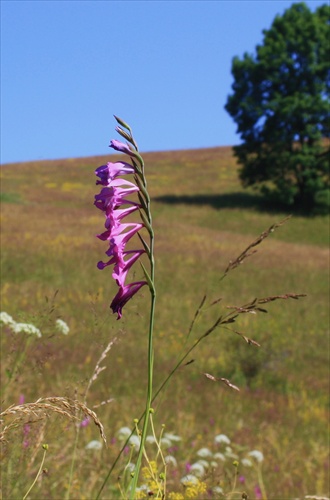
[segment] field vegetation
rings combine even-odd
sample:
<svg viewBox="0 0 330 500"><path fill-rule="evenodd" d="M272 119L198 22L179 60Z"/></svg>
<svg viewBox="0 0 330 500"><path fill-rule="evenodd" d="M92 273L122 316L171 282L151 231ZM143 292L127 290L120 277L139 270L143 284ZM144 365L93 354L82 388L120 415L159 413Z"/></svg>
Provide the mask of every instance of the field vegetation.
<svg viewBox="0 0 330 500"><path fill-rule="evenodd" d="M329 252L329 217L298 213L265 239L254 254L220 280L230 260L234 259L266 229L290 215L283 208L272 206L252 191L241 189L236 166L230 147L144 154L155 231L157 305L155 323L155 364L154 387L158 387L172 370L180 354L209 328L222 311L228 313L227 306L240 306L258 298L294 293L308 294L305 298L272 301L264 307L269 313L243 314L230 326L261 345L250 345L228 328L217 329L202 341L180 369L154 403L153 423L157 437L162 431L174 437L161 445L162 453L175 458L167 465L166 486L169 498L241 498L244 491L249 498L296 499L311 495L329 495L328 401L329 397ZM143 290L126 305L120 322L108 307L116 291L110 269L100 271L95 267L107 248L94 236L102 231L103 218L93 205L96 191L94 169L118 155L104 157L43 161L1 166L1 187L2 191L1 308L17 322L32 324L41 331L42 337L14 331L7 324L2 327L2 409L25 403L49 404L53 409L23 406L3 417L2 484L4 500L24 497L42 467L29 499L95 499L122 444L120 428L132 427L143 411L146 388L147 339L149 296ZM119 483L124 488L128 462L134 461L134 449L127 448L99 497L105 499L120 498ZM200 457L202 448L224 455L215 463L204 454L204 470L195 489L184 487L181 481ZM189 326L205 293L207 298L188 339ZM229 379L240 391L206 377L205 373ZM157 448L150 444L147 452L150 462L157 461ZM145 470L141 482L151 484L150 468L163 466L159 463ZM71 330L64 335L56 325L61 318ZM250 454L251 465L244 461L254 449L263 453L263 461ZM108 444L102 444L98 422L103 425ZM83 406L65 406L70 401L80 401ZM106 356L99 360L108 345Z"/></svg>

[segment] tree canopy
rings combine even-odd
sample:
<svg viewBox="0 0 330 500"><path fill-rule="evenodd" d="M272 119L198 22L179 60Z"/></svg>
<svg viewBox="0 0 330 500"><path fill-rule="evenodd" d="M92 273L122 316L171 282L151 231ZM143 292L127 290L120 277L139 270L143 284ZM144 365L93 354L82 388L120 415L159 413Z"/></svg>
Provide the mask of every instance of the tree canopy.
<svg viewBox="0 0 330 500"><path fill-rule="evenodd" d="M330 5L319 6L313 13L304 3L295 3L281 15L276 16L269 30L263 30L263 44L257 45L255 55L244 53L242 60L235 56L232 63L233 92L228 98L225 108L237 124L242 143L234 148L235 154L241 166L240 177L245 186L254 185L262 191L288 204L303 206L306 210L327 202L329 190L329 150L330 127L329 119L330 73L329 49L330 43Z"/></svg>

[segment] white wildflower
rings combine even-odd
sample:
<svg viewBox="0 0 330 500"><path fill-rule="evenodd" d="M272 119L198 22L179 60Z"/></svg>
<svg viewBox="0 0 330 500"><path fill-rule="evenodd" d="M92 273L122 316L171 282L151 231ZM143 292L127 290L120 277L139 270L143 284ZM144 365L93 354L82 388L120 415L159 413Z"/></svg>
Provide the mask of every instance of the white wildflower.
<svg viewBox="0 0 330 500"><path fill-rule="evenodd" d="M223 494L223 490L220 486L216 486L212 488L212 492L216 494Z"/></svg>
<svg viewBox="0 0 330 500"><path fill-rule="evenodd" d="M169 438L163 437L160 442L161 447L166 448L168 448L172 446L172 442L168 439Z"/></svg>
<svg viewBox="0 0 330 500"><path fill-rule="evenodd" d="M8 313L4 312L0 312L0 323L2 323L5 325L11 326L10 327L15 325L16 323L13 319Z"/></svg>
<svg viewBox="0 0 330 500"><path fill-rule="evenodd" d="M248 467L252 467L253 464L252 464L251 460L247 458L243 458L241 461L241 464L244 466Z"/></svg>
<svg viewBox="0 0 330 500"><path fill-rule="evenodd" d="M23 323L15 323L12 327L13 331L16 333L23 333L35 335L40 338L41 337L42 337L41 331L38 328L31 324Z"/></svg>
<svg viewBox="0 0 330 500"><path fill-rule="evenodd" d="M214 454L213 457L216 461L217 460L225 461L226 459L225 455L222 453L218 452Z"/></svg>
<svg viewBox="0 0 330 500"><path fill-rule="evenodd" d="M156 440L154 436L151 435L146 437L146 442L150 444L156 443Z"/></svg>
<svg viewBox="0 0 330 500"><path fill-rule="evenodd" d="M0 323L2 323L9 326L15 333L23 333L35 335L40 338L42 336L41 332L38 328L31 324L25 323L16 323L10 315L5 312L1 312L0 315Z"/></svg>
<svg viewBox="0 0 330 500"><path fill-rule="evenodd" d="M190 483L191 484L197 484L199 481L196 476L191 474L188 474L182 478L181 481L182 484L186 485Z"/></svg>
<svg viewBox="0 0 330 500"><path fill-rule="evenodd" d="M218 467L218 463L217 462L213 460L213 461L210 462L211 467L216 468Z"/></svg>
<svg viewBox="0 0 330 500"><path fill-rule="evenodd" d="M176 442L181 441L181 437L178 436L172 433L164 433L164 437L168 439L173 442Z"/></svg>
<svg viewBox="0 0 330 500"><path fill-rule="evenodd" d="M190 468L190 472L196 476L198 477L202 477L205 473L205 469L203 465L197 462L193 464L192 464Z"/></svg>
<svg viewBox="0 0 330 500"><path fill-rule="evenodd" d="M175 467L177 467L177 462L174 456L170 455L167 455L164 459L164 460L167 465L170 464L174 466Z"/></svg>
<svg viewBox="0 0 330 500"><path fill-rule="evenodd" d="M139 487L136 487L135 492L147 493L149 489L147 485L144 484ZM133 471L135 467L135 465L134 464L130 464L133 465Z"/></svg>
<svg viewBox="0 0 330 500"><path fill-rule="evenodd" d="M224 434L220 434L216 436L215 437L214 441L219 444L222 443L226 444L230 444L230 439Z"/></svg>
<svg viewBox="0 0 330 500"><path fill-rule="evenodd" d="M233 452L231 447L229 446L227 446L225 450L225 455L230 458L234 459L238 459L238 455L237 455Z"/></svg>
<svg viewBox="0 0 330 500"><path fill-rule="evenodd" d="M128 470L130 472L134 471L136 466L134 463L130 462L126 465L125 470Z"/></svg>
<svg viewBox="0 0 330 500"><path fill-rule="evenodd" d="M140 438L138 436L134 435L132 435L129 440L129 444L135 448L137 450L139 449L140 445Z"/></svg>
<svg viewBox="0 0 330 500"><path fill-rule="evenodd" d="M212 452L207 448L205 447L203 448L202 448L197 451L197 455L200 457L208 457L212 456Z"/></svg>
<svg viewBox="0 0 330 500"><path fill-rule="evenodd" d="M68 334L70 330L69 327L66 322L61 319L57 319L56 322L56 329L61 333L64 335L66 335Z"/></svg>
<svg viewBox="0 0 330 500"><path fill-rule="evenodd" d="M256 459L256 461L260 463L264 460L264 456L262 452L258 450L254 450L250 452L249 451L248 455Z"/></svg>
<svg viewBox="0 0 330 500"><path fill-rule="evenodd" d="M132 431L131 430L129 427L123 427L119 429L117 435L118 433L118 438L121 440L127 439L130 435Z"/></svg>
<svg viewBox="0 0 330 500"><path fill-rule="evenodd" d="M92 450L100 450L102 447L102 443L100 441L96 440L91 440L85 447L85 449Z"/></svg>
<svg viewBox="0 0 330 500"><path fill-rule="evenodd" d="M209 466L209 462L205 461L207 460L199 459L196 463L200 464L201 465L205 468L208 468Z"/></svg>

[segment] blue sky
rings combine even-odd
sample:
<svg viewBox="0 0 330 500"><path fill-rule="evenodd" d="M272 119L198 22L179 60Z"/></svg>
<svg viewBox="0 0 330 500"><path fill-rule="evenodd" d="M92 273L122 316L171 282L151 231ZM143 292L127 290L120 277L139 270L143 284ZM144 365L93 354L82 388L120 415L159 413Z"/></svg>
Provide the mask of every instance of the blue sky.
<svg viewBox="0 0 330 500"><path fill-rule="evenodd" d="M291 0L145 1L91 1L1 0L1 163L108 154L109 139L115 138L113 114L117 114L131 125L141 151L155 151L231 145L239 142L234 122L223 108L232 85L231 62L235 55L242 56L244 52L254 53L255 45L262 42L262 30L269 28L276 14L281 14L295 2ZM313 10L327 1L312 0L304 2Z"/></svg>

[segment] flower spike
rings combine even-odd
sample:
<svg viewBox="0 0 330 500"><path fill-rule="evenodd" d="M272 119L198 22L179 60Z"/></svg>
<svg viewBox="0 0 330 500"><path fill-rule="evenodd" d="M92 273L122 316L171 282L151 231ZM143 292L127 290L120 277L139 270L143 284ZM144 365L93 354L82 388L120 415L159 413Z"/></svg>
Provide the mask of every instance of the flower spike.
<svg viewBox="0 0 330 500"><path fill-rule="evenodd" d="M124 161L110 162L97 168L94 172L99 179L95 183L102 186L101 191L95 195L94 205L105 214L105 231L97 235L100 240L109 242L109 248L105 253L110 259L106 262L100 261L97 265L98 269L102 270L109 266L113 266L112 276L119 288L118 292L112 301L110 306L114 313L117 313L117 319L122 318L122 308L148 281L138 281L126 285L126 278L131 268L142 255L146 254L150 260L150 252L147 245L143 243L143 248L135 250L125 250L126 244L146 226L150 234L149 220L144 216L141 223L124 223L123 220L138 209L141 217L141 209L146 211L146 191L144 185L140 180L142 173L135 160L143 167L143 160L139 154L129 126L119 118L115 117L118 123L130 132L127 132L119 127L115 129L137 149L131 149L129 145L117 140L112 140L109 146L118 151L127 154L130 158L132 164ZM133 175L134 183L120 177L123 175ZM138 201L131 200L131 195L137 195ZM145 240L140 236L140 242Z"/></svg>

